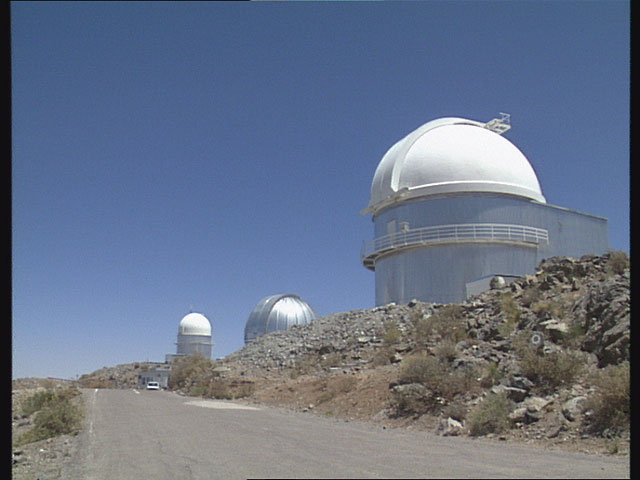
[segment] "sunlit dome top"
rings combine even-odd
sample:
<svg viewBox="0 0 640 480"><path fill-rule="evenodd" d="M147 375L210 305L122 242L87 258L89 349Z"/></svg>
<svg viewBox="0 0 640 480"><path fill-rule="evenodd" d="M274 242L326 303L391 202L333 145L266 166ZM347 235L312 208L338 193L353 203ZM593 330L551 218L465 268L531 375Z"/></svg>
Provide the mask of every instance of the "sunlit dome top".
<svg viewBox="0 0 640 480"><path fill-rule="evenodd" d="M515 145L491 129L487 128L487 124L462 118L448 117L428 122L406 136L391 147L383 157L376 170L371 188L371 200L363 213L375 212L402 199L431 195L464 192L485 192L515 195L545 203L536 174L526 157Z"/></svg>
<svg viewBox="0 0 640 480"><path fill-rule="evenodd" d="M257 337L274 331L287 329L294 325L308 324L316 318L315 313L308 303L295 294L285 294L283 295L274 295L263 298L256 306L248 318L245 329L245 343L251 342Z"/></svg>
<svg viewBox="0 0 640 480"><path fill-rule="evenodd" d="M208 319L203 314L192 312L183 317L179 325L179 334L184 335L200 335L211 336L211 325Z"/></svg>

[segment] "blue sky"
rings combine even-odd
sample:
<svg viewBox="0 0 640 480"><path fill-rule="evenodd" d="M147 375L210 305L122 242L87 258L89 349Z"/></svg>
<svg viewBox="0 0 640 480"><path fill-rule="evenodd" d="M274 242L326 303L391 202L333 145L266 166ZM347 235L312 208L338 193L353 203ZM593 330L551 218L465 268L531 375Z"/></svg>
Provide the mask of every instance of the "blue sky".
<svg viewBox="0 0 640 480"><path fill-rule="evenodd" d="M501 1L172 3L12 2L12 340L14 377L73 377L106 366L142 360L163 361L165 353L173 353L179 320L192 309L204 313L212 322L215 358L241 348L246 320L259 299L277 293L297 293L321 315L374 306L374 275L360 264L360 247L374 235L371 217L358 214L367 204L375 167L390 146L418 126L439 117L454 115L486 122L501 112L511 113L512 129L504 135L530 159L549 203L609 218L610 248L629 252L629 3L615 0L578 2Z"/></svg>

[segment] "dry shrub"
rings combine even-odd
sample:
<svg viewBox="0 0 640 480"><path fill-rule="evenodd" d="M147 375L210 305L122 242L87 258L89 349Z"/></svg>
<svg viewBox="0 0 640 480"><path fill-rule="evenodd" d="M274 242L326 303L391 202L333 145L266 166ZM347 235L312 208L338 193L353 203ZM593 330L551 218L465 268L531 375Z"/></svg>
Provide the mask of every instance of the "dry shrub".
<svg viewBox="0 0 640 480"><path fill-rule="evenodd" d="M390 346L399 342L402 338L402 334L394 322L390 321L384 323L384 328L383 341L385 345Z"/></svg>
<svg viewBox="0 0 640 480"><path fill-rule="evenodd" d="M219 378L213 378L200 395L201 396L218 399L225 399L229 400L251 396L255 390L255 384L250 381L243 381Z"/></svg>
<svg viewBox="0 0 640 480"><path fill-rule="evenodd" d="M625 252L621 251L611 251L609 254L609 258L605 267L606 271L613 274L623 274L625 269L630 267L630 261L628 257Z"/></svg>
<svg viewBox="0 0 640 480"><path fill-rule="evenodd" d="M484 388L489 388L500 383L501 379L505 376L504 370L500 368L499 362L490 361L487 364L480 378L480 386Z"/></svg>
<svg viewBox="0 0 640 480"><path fill-rule="evenodd" d="M344 356L338 352L334 352L329 354L321 356L320 359L320 365L325 368L334 367L341 367L344 363Z"/></svg>
<svg viewBox="0 0 640 480"><path fill-rule="evenodd" d="M553 393L558 387L571 384L577 376L581 373L584 366L583 360L573 353L561 351L551 352L543 355L538 353L536 349L526 346L516 351L520 357L520 366L522 374L534 383L536 391L546 394Z"/></svg>
<svg viewBox="0 0 640 480"><path fill-rule="evenodd" d="M435 357L422 353L407 356L402 362L400 368L399 379L400 383L433 383L435 379L440 378L448 373L448 368L440 361Z"/></svg>
<svg viewBox="0 0 640 480"><path fill-rule="evenodd" d="M445 340L437 345L435 348L435 353L437 358L441 361L446 363L450 363L457 358L458 353L457 344L450 340Z"/></svg>
<svg viewBox="0 0 640 480"><path fill-rule="evenodd" d="M328 384L329 387L339 393L348 393L354 389L358 382L356 377L349 375L344 375L332 378Z"/></svg>
<svg viewBox="0 0 640 480"><path fill-rule="evenodd" d="M30 396L23 402L21 410L23 415L29 416L34 413L50 405L56 401L56 395L53 391L47 390L37 392Z"/></svg>
<svg viewBox="0 0 640 480"><path fill-rule="evenodd" d="M584 338L586 334L586 330L582 324L579 321L575 320L569 323L569 329L567 333L560 339L559 343L563 345L564 347L569 348L579 349L583 342Z"/></svg>
<svg viewBox="0 0 640 480"><path fill-rule="evenodd" d="M533 286L527 286L523 291L520 297L520 301L524 307L528 307L539 300L541 295L539 289Z"/></svg>
<svg viewBox="0 0 640 480"><path fill-rule="evenodd" d="M439 406L432 392L427 389L423 385L414 383L415 384L404 385L400 387L395 387L392 391L392 395L391 404L399 415L408 414L418 414L425 413Z"/></svg>
<svg viewBox="0 0 640 480"><path fill-rule="evenodd" d="M370 360L373 366L382 366L390 364L394 355L394 353L388 346L384 346L380 348L375 350L371 356Z"/></svg>
<svg viewBox="0 0 640 480"><path fill-rule="evenodd" d="M213 369L215 365L213 361L201 355L193 355L177 359L173 364L169 379L169 388L176 389L187 388L198 396L203 395L198 390L198 386L205 387L214 376Z"/></svg>
<svg viewBox="0 0 640 480"><path fill-rule="evenodd" d="M111 380L106 378L102 378L89 375L84 375L79 378L78 382L82 388L95 389L109 389L116 388L116 384L115 380Z"/></svg>
<svg viewBox="0 0 640 480"><path fill-rule="evenodd" d="M626 361L620 364L608 366L596 373L592 378L593 382L597 389L597 393L589 398L585 407L592 412L587 421L591 432L601 434L609 433L614 434L629 430L630 426L630 363Z"/></svg>
<svg viewBox="0 0 640 480"><path fill-rule="evenodd" d="M27 411L36 414L33 428L22 435L14 442L17 446L65 434L74 433L81 428L83 416L83 410L71 400L81 392L75 389L68 389L57 392L38 392L26 401Z"/></svg>
<svg viewBox="0 0 640 480"><path fill-rule="evenodd" d="M468 421L469 433L473 436L479 436L491 433L499 433L509 428L511 423L508 416L513 408L513 402L508 399L505 393L498 394L489 394L482 402L472 409L468 416Z"/></svg>
<svg viewBox="0 0 640 480"><path fill-rule="evenodd" d="M352 391L355 387L357 383L357 379L355 377L348 375L340 375L342 376L328 378L324 386L324 390L317 399L318 404L327 402L337 397L337 396L346 394Z"/></svg>
<svg viewBox="0 0 640 480"><path fill-rule="evenodd" d="M444 340L449 340L457 343L467 337L466 322L462 316L462 306L455 304L443 306L431 316L425 317L422 313L413 317L414 331L414 337L417 343L423 344L432 339L433 336L438 336Z"/></svg>
<svg viewBox="0 0 640 480"><path fill-rule="evenodd" d="M498 301L500 308L500 310L504 316L515 324L519 320L521 315L521 311L517 303L510 292L503 292L499 297Z"/></svg>
<svg viewBox="0 0 640 480"><path fill-rule="evenodd" d="M567 310L565 306L561 303L557 301L551 300L541 300L532 304L530 308L535 314L540 315L546 313L557 319L565 318Z"/></svg>
<svg viewBox="0 0 640 480"><path fill-rule="evenodd" d="M449 364L441 360L434 356L430 356L423 353L418 353L406 357L402 362L400 367L399 380L400 384L417 383L422 384L433 393L449 400L453 399L457 394L463 393L473 388L474 378L476 372L469 368L458 371L454 371Z"/></svg>
<svg viewBox="0 0 640 480"><path fill-rule="evenodd" d="M317 354L304 354L306 355L301 355L296 358L291 370L289 374L290 378L295 379L302 375L306 375L311 374L315 372L320 369L318 358Z"/></svg>
<svg viewBox="0 0 640 480"><path fill-rule="evenodd" d="M442 412L445 417L450 417L461 422L464 421L468 413L467 407L464 403L460 402L453 402L446 406L442 408Z"/></svg>

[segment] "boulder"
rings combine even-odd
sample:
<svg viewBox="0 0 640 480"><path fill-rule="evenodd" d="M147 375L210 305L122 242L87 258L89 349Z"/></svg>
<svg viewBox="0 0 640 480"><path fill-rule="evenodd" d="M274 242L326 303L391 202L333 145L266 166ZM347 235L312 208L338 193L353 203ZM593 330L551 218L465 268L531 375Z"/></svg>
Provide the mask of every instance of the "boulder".
<svg viewBox="0 0 640 480"><path fill-rule="evenodd" d="M544 327L545 334L547 334L554 342L558 342L564 338L569 332L569 328L566 322L559 321L553 318L540 323L540 325Z"/></svg>
<svg viewBox="0 0 640 480"><path fill-rule="evenodd" d="M562 406L562 413L566 419L570 421L574 421L584 412L587 398L588 397L580 395L572 398L566 401Z"/></svg>
<svg viewBox="0 0 640 480"><path fill-rule="evenodd" d="M456 436L460 435L464 433L464 428L462 423L450 417L449 417L440 421L435 432L443 436Z"/></svg>
<svg viewBox="0 0 640 480"><path fill-rule="evenodd" d="M529 391L534 385L534 383L526 377L521 375L512 375L509 379L508 385L512 387L523 389Z"/></svg>
<svg viewBox="0 0 640 480"><path fill-rule="evenodd" d="M513 401L517 403L522 402L526 398L528 394L528 390L516 387L505 386L504 390L508 398Z"/></svg>
<svg viewBox="0 0 640 480"><path fill-rule="evenodd" d="M515 409L508 415L508 416L511 421L515 423L524 423L526 419L527 408L525 407L519 407Z"/></svg>

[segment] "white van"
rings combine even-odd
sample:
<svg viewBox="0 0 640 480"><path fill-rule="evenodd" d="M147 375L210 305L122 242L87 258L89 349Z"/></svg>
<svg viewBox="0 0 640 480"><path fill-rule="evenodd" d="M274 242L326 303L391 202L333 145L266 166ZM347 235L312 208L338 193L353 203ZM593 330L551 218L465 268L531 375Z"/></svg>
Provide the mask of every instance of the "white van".
<svg viewBox="0 0 640 480"><path fill-rule="evenodd" d="M150 383L149 381L146 387L147 390L160 390L160 387L158 382L152 381Z"/></svg>

